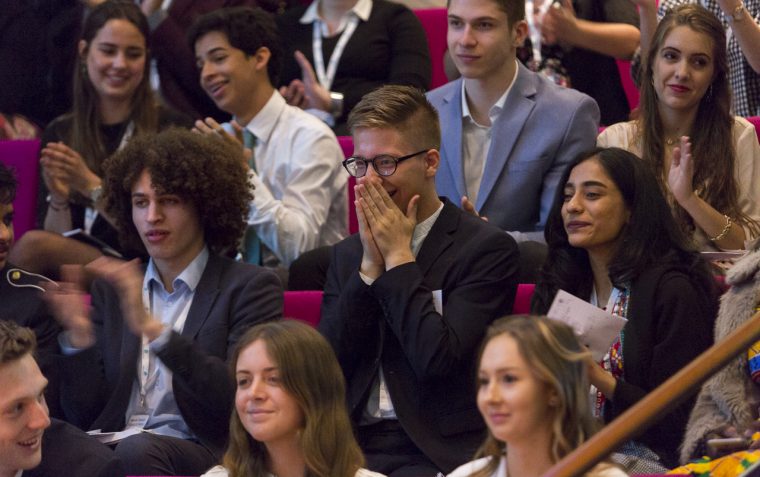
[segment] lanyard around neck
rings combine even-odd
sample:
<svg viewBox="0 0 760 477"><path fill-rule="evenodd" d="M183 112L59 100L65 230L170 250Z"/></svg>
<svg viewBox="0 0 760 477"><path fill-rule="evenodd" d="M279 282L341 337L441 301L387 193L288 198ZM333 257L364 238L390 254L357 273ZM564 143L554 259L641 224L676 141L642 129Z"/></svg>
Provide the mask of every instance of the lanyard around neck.
<svg viewBox="0 0 760 477"><path fill-rule="evenodd" d="M359 23L359 19L354 13L347 21L347 23L332 53L328 64L327 71L325 71L322 43L322 37L320 23L322 22L318 20L313 22L313 51L315 71L320 84L329 91L334 80L338 64L347 43L353 34Z"/></svg>

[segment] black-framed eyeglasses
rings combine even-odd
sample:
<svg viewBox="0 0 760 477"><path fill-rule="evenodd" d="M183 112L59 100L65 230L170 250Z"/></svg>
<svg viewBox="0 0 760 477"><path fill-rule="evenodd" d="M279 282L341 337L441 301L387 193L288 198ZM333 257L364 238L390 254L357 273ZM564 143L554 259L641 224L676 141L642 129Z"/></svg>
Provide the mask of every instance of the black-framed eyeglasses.
<svg viewBox="0 0 760 477"><path fill-rule="evenodd" d="M359 178L365 176L370 162L378 175L385 176L390 176L395 173L398 164L403 161L428 151L428 148L414 153L397 158L390 155L379 155L371 159L367 159L357 156L353 156L346 159L342 162L343 166L351 176Z"/></svg>

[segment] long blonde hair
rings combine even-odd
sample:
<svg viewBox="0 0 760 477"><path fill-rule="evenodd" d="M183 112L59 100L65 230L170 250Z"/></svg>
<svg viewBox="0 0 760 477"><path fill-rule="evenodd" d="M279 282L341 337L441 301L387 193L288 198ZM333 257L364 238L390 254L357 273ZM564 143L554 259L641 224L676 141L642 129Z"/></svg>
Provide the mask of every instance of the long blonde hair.
<svg viewBox="0 0 760 477"><path fill-rule="evenodd" d="M353 477L364 462L362 453L354 437L345 402L345 383L342 372L332 349L325 339L315 330L307 325L294 320L284 320L265 323L253 327L239 340L231 361L231 369L234 376L237 361L242 351L259 339L265 343L268 355L276 363L279 370L283 388L296 400L304 415L304 427L299 437L308 477ZM244 428L236 411L232 412L229 445L222 462L231 477L257 477L266 475L267 451L265 445L253 439Z"/></svg>
<svg viewBox="0 0 760 477"><path fill-rule="evenodd" d="M585 361L590 353L580 345L572 329L563 323L540 316L522 315L512 315L495 320L488 329L480 350L478 362L480 362L485 347L492 339L505 334L513 338L517 344L520 354L529 366L536 379L545 384L555 393L558 399L557 405L552 407L552 429L550 455L555 464L589 438L596 430L598 425L591 413L589 402L589 384ZM499 464L499 460L506 450L506 444L498 440L489 430L488 436L476 454L476 458L491 457L486 467L472 475L472 477L487 477L495 471Z"/></svg>

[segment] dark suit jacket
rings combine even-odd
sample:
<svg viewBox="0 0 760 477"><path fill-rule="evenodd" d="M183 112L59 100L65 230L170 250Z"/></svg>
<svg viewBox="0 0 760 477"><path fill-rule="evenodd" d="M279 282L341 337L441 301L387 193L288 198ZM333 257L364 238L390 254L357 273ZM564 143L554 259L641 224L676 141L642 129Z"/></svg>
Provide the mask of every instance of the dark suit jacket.
<svg viewBox="0 0 760 477"><path fill-rule="evenodd" d="M125 473L121 460L116 458L112 450L73 426L57 419L51 419L51 425L44 433L42 443L42 459L40 465L33 469L22 473L22 477L57 477L63 475L70 477L123 477Z"/></svg>
<svg viewBox="0 0 760 477"><path fill-rule="evenodd" d="M281 317L283 300L282 286L275 274L260 267L235 262L211 253L206 267L198 284L182 333L173 332L169 341L158 357L172 372L174 395L183 418L195 435L213 451L220 453L226 442L235 388L226 361L233 351L238 338L252 325ZM136 379L140 338L129 331L121 316L118 294L104 282L95 282L92 291L92 316L97 338L97 345L62 360L63 379L62 400L67 420L83 429L123 430L131 391Z"/></svg>
<svg viewBox="0 0 760 477"><path fill-rule="evenodd" d="M563 169L576 155L595 146L599 120L599 110L593 99L577 91L559 87L544 77L530 71L520 64L518 68L519 73L504 103L504 107L492 126L492 141L487 156L475 207L490 223L508 231L534 232L543 230ZM462 158L462 109L461 98L462 78L428 93L428 98L438 112L442 131L446 131L441 146L441 164L436 177L436 187L439 195L447 197L457 204L466 192ZM541 234L535 239L543 240Z"/></svg>
<svg viewBox="0 0 760 477"><path fill-rule="evenodd" d="M354 423L358 422L366 406L368 395L381 363L393 404L400 423L411 439L441 470L448 472L469 460L484 437L484 424L475 404L475 370L476 352L487 326L496 318L510 312L516 288L518 251L514 240L506 233L476 217L464 213L447 201L417 255L417 261L396 267L384 273L369 287L358 276L363 250L357 233L334 246L323 303L319 328L335 350L347 380L347 398ZM442 289L443 316L435 311L431 293Z"/></svg>
<svg viewBox="0 0 760 477"><path fill-rule="evenodd" d="M44 280L38 276L22 271L6 261L6 266L0 269L0 320L14 321L19 325L33 329L37 342L37 351L35 357L43 374L50 381L45 393L51 415L55 417L63 417L58 398L59 373L57 369L58 355L58 347L57 336L62 329L52 316L42 298L38 283Z"/></svg>

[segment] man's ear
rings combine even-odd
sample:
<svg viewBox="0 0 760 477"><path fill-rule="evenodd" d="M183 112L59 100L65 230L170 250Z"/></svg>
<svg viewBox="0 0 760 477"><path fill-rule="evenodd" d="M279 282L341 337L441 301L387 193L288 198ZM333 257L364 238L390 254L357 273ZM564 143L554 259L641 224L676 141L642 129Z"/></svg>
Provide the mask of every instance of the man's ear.
<svg viewBox="0 0 760 477"><path fill-rule="evenodd" d="M440 164L440 154L438 150L434 149L429 149L425 155L426 177L435 177Z"/></svg>
<svg viewBox="0 0 760 477"><path fill-rule="evenodd" d="M529 28L527 22L524 20L520 20L515 23L512 27L512 47L517 48L522 47L529 33Z"/></svg>
<svg viewBox="0 0 760 477"><path fill-rule="evenodd" d="M255 63L255 67L257 71L266 70L269 60L271 56L271 52L268 47L261 46L256 52L253 56Z"/></svg>

